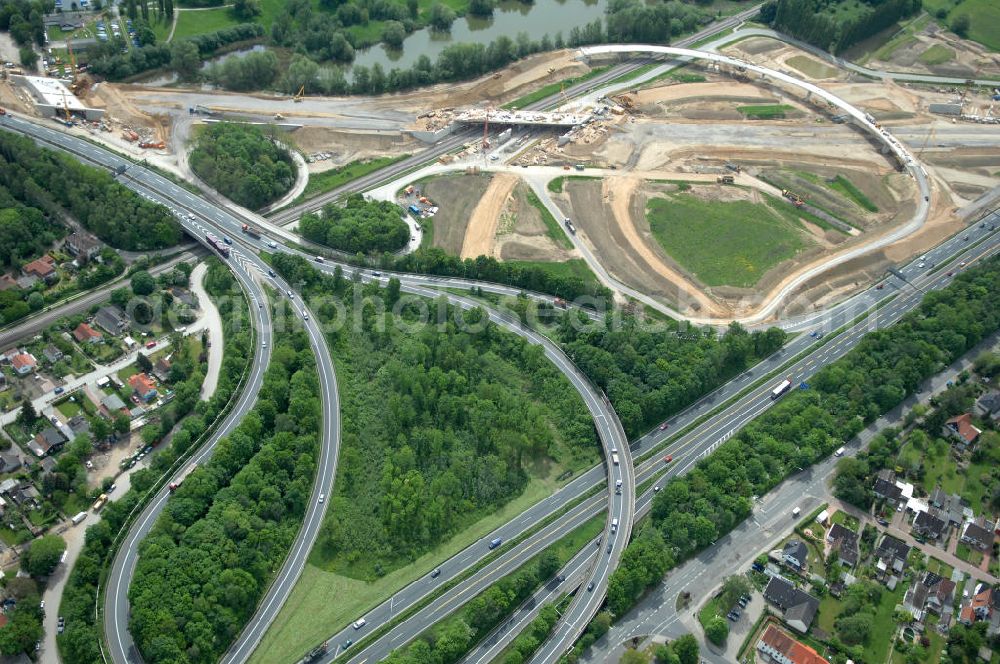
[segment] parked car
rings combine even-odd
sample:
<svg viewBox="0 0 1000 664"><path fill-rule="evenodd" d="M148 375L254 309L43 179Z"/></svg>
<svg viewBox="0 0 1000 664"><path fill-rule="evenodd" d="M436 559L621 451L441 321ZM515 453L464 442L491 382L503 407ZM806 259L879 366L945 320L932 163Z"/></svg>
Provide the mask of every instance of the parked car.
<svg viewBox="0 0 1000 664"><path fill-rule="evenodd" d="M56 387L54 390L54 394L58 395L63 393L64 392L64 388L60 386L61 387Z"/></svg>

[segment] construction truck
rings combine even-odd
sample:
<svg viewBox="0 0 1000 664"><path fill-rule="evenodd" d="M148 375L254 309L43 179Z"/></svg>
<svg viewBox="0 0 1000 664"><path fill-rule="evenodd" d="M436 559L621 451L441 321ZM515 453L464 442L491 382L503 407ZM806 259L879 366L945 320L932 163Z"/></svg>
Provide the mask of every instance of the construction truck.
<svg viewBox="0 0 1000 664"><path fill-rule="evenodd" d="M138 140L139 136L135 131L131 130L124 130L123 133L123 137L130 142L134 142Z"/></svg>
<svg viewBox="0 0 1000 664"><path fill-rule="evenodd" d="M725 165L726 168L737 173L741 172L742 168L740 165L732 162L727 162Z"/></svg>
<svg viewBox="0 0 1000 664"><path fill-rule="evenodd" d="M571 234L576 234L576 230L574 225L570 219L566 218L565 220L564 218L564 224Z"/></svg>
<svg viewBox="0 0 1000 664"><path fill-rule="evenodd" d="M106 493L102 493L94 504L92 508L94 512L98 512L105 506L108 501L108 497Z"/></svg>
<svg viewBox="0 0 1000 664"><path fill-rule="evenodd" d="M797 194L784 188L781 192L782 196L786 198L792 202L795 206L801 208L804 204L804 199Z"/></svg>
<svg viewBox="0 0 1000 664"><path fill-rule="evenodd" d="M241 226L242 232L255 239L261 239L261 232L255 227L245 223Z"/></svg>
<svg viewBox="0 0 1000 664"><path fill-rule="evenodd" d="M613 97L614 100L623 108L627 111L631 112L635 110L634 101L632 97L626 94L622 94Z"/></svg>
<svg viewBox="0 0 1000 664"><path fill-rule="evenodd" d="M143 141L139 143L139 148L160 149L164 149L166 146L163 141Z"/></svg>
<svg viewBox="0 0 1000 664"><path fill-rule="evenodd" d="M717 183L724 184L734 184L734 180L735 180L733 175L722 175L717 177Z"/></svg>

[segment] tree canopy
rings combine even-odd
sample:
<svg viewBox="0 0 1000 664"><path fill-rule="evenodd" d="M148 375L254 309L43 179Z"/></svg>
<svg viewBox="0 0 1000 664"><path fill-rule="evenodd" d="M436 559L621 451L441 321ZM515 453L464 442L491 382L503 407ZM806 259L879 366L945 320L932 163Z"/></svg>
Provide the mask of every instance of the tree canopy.
<svg viewBox="0 0 1000 664"><path fill-rule="evenodd" d="M277 199L290 190L295 181L295 171L293 162L287 150L279 145L259 128L245 124L224 122L210 125L200 134L190 155L191 167L199 177L228 198L245 207L255 210Z"/></svg>
<svg viewBox="0 0 1000 664"><path fill-rule="evenodd" d="M321 214L306 213L299 222L299 230L306 239L352 254L394 252L404 248L409 240L410 234L407 224L402 220L400 207L392 202L367 200L359 193L348 197L343 206L331 203L324 206Z"/></svg>
<svg viewBox="0 0 1000 664"><path fill-rule="evenodd" d="M39 147L30 139L7 132L0 132L0 185L19 203L55 214L65 211L106 243L120 249L140 251L172 246L181 240L181 230L167 208L144 199L119 183L107 172L81 163L70 156Z"/></svg>

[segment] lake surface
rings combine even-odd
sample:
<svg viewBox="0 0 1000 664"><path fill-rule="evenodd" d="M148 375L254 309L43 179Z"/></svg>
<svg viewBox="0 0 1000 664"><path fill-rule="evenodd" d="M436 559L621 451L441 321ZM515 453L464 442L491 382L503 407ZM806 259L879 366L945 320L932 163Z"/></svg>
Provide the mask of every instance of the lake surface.
<svg viewBox="0 0 1000 664"><path fill-rule="evenodd" d="M481 43L485 45L504 35L516 40L518 33L526 33L531 40L538 40L547 34L553 39L560 31L565 39L573 27L580 27L604 17L607 0L539 0L531 5L513 0L505 0L499 3L491 19L467 16L456 19L448 33L424 28L408 35L401 49L389 49L382 44L358 51L353 64L371 67L378 62L387 72L393 68L407 69L414 65L421 55L427 55L433 63L441 51L453 43Z"/></svg>

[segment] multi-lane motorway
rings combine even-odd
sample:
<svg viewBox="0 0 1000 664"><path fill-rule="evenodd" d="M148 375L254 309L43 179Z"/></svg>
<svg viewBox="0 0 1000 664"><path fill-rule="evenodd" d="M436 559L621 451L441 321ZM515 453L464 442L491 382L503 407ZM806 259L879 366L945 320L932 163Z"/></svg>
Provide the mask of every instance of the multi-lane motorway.
<svg viewBox="0 0 1000 664"><path fill-rule="evenodd" d="M305 324L314 345L324 398L324 431L320 470L304 525L288 558L252 620L225 657L226 661L243 661L249 656L298 578L322 520L324 505L315 500L319 493L331 493L339 444L335 378L325 343L314 316ZM622 427L609 403L571 363L554 343L522 325L515 317L488 310L492 321L542 346L547 356L569 379L582 396L595 421L606 456L620 455L621 462L608 471L614 480L622 480L622 492L608 499L608 510L615 522L618 534L605 565L595 568L591 577L600 587L587 602L578 602L577 609L583 616L592 615L599 606L608 573L617 563L627 543L633 518L634 484L631 459ZM146 169L132 165L125 183L141 194L178 211L178 217L189 233L199 239L211 228L234 238L230 263L255 304L266 302L256 280L268 270L250 240L237 232L243 220ZM127 589L135 567L138 543L151 527L170 494L164 488L135 523L113 564L105 608L105 631L116 662L139 661L139 655L129 635ZM65 150L85 161L113 170L129 163L108 150L56 130L8 114L2 127L28 135L45 145ZM210 455L215 442L231 429L252 406L268 359L266 348L258 347L249 384L239 401L211 441L198 453L197 462ZM424 286L425 279L404 280L403 290L430 297L441 294ZM262 317L266 308L252 306L258 313L257 327L263 344L269 341L270 328ZM448 295L452 303L463 308L480 307L480 303L455 295ZM275 278L279 292L290 292L288 285Z"/></svg>
<svg viewBox="0 0 1000 664"><path fill-rule="evenodd" d="M576 637L602 602L609 572L614 569L627 542L635 514L636 470L643 478L682 472L770 404L770 383L751 391L707 426L671 443L666 451L675 453L677 461L669 467L654 459L633 470L631 452L647 450L670 434L657 431L629 447L613 410L554 344L519 324L514 318L490 311L493 321L545 347L546 355L569 377L594 417L608 459L617 453L621 462L593 470L499 529L496 535L507 539L523 534L530 525L558 512L561 508L603 482L623 481L621 495L611 492L589 500L522 544L503 554L495 564L511 570L531 555L532 543L566 532L584 516L607 510L606 544L572 564L562 590L594 582L594 591L578 593L557 630L556 637L545 643L536 660L553 661ZM319 475L303 528L290 555L251 622L226 656L226 661L245 661L296 581L323 517L323 505L314 499L319 493L332 493L339 443L335 377L323 339L314 319L306 324L315 351L323 390L325 423ZM126 184L152 199L183 212L179 215L188 232L200 240L210 228L235 238L233 269L254 305L267 302L258 282L267 268L255 252L264 247L237 233L242 219L227 209L211 203L140 167L130 168ZM127 586L134 568L138 541L146 534L169 495L164 489L135 523L116 559L107 591L106 614L107 636L115 662L139 661L127 632ZM372 629L483 558L488 550L483 542L462 552L442 566L443 574L436 580L423 579L397 593L388 604L389 617L380 616L378 607L368 614L368 629ZM44 144L65 149L84 160L111 169L129 163L110 152L59 131L8 115L2 126L30 135ZM783 357L793 356L816 341L803 334L780 354L717 391L672 420L674 428L688 424L717 403L732 398ZM435 605L436 614L418 614L392 631L391 641L378 640L354 658L378 657L378 647L398 647L437 619L460 596L471 597L469 581L463 581L447 594L451 604ZM214 437L198 454L198 461L210 454L214 442L233 428L252 405L269 355L265 347L259 344L246 388ZM798 381L852 347L867 328L861 324L788 369ZM398 274L406 291L433 297L440 294L427 286L440 285L467 287L475 283ZM916 290L904 290L877 315L881 318L907 310L920 298ZM258 341L269 342L268 306L254 307ZM628 64L604 73L605 81L594 79L581 85L591 89L640 65ZM891 289L869 293L863 304L870 306L891 294ZM934 251L949 252L967 245L954 238ZM482 306L459 296L447 296L459 307ZM982 252L996 241L992 233L987 241L969 253ZM647 510L651 492L637 504ZM287 284L274 280L279 291L288 291ZM919 279L927 278L916 267L909 267ZM617 532L611 533L611 520L618 520ZM724 27L716 26L691 41ZM483 578L473 574L476 583L483 583ZM941 260L935 252L927 260ZM381 181L394 174L380 173Z"/></svg>
<svg viewBox="0 0 1000 664"><path fill-rule="evenodd" d="M339 449L339 408L336 379L324 336L313 316L305 320L306 305L298 304L292 308L300 315L315 354L323 407L323 426L317 476L303 526L284 565L266 594L258 612L227 656L235 661L244 661L278 610L300 574L322 521L325 505L317 500L319 493L331 494ZM121 166L130 167L123 182L147 198L178 210L177 219L196 240L204 241L206 227L214 225L204 215L196 216L190 205L201 200L158 174L134 165L110 151L64 133L9 114L2 119L0 127L30 136L43 145L65 150L80 159L113 171ZM260 283L268 268L260 256L236 236L229 262L235 275L248 297L255 330L255 350L250 373L236 402L209 439L188 462L201 463L210 457L217 441L233 430L252 407L269 361L271 344L270 306ZM139 542L148 533L169 497L169 491L164 487L135 520L113 562L105 593L105 633L111 657L118 664L141 661L128 630L128 608L127 591L137 560ZM272 284L282 292L290 292L290 287L277 277Z"/></svg>

